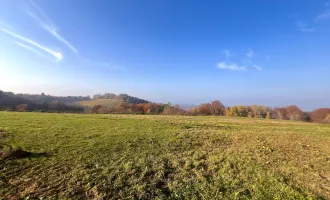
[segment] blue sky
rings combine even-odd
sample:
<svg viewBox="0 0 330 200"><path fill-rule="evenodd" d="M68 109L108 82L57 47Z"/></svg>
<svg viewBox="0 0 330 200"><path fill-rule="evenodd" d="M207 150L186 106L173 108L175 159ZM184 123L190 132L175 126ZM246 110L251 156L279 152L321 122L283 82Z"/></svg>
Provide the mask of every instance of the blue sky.
<svg viewBox="0 0 330 200"><path fill-rule="evenodd" d="M250 105L256 103L271 106L280 106L295 104L307 110L319 107L330 107L330 2L318 0L247 0L243 1L233 0L212 1L182 0L105 0L85 1L81 0L61 1L35 0L36 1L0 0L0 90L29 93L44 93L56 95L88 95L107 92L124 93L158 102L170 102L183 104L197 104L216 99L221 100L225 105L244 104Z"/></svg>

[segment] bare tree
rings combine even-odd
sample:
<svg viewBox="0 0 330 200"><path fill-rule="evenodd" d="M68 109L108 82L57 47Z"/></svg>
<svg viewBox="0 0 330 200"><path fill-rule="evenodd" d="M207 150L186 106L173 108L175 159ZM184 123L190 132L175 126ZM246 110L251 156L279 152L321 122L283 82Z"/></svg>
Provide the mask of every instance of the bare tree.
<svg viewBox="0 0 330 200"><path fill-rule="evenodd" d="M224 116L225 114L225 108L224 106L220 101L216 100L210 103L212 111L211 109L212 112L210 112L214 115L219 115Z"/></svg>
<svg viewBox="0 0 330 200"><path fill-rule="evenodd" d="M329 118L330 112L330 108L321 108L317 109L312 112L311 113L311 121L314 122L327 122Z"/></svg>

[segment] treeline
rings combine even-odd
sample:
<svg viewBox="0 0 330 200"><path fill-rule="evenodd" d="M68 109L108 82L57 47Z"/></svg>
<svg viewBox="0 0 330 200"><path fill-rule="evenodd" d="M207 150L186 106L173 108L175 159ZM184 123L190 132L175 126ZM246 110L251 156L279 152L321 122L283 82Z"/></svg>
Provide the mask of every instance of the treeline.
<svg viewBox="0 0 330 200"><path fill-rule="evenodd" d="M26 98L25 99L24 95L20 94L17 95L11 92L4 92L0 90L0 110L15 111L30 111L51 112L64 112L81 113L85 110L81 107L72 105L69 105L55 101L48 101L50 102L40 100L39 98L38 100ZM29 95L32 96L34 95ZM42 96L44 95L39 95Z"/></svg>
<svg viewBox="0 0 330 200"><path fill-rule="evenodd" d="M89 109L89 113L102 114L120 113L123 114L157 114L178 115L183 115L187 112L186 111L180 108L179 105L172 106L169 102L169 104L167 104L147 103L131 104L124 102L120 103L116 105L118 106L110 107L99 105L95 105L90 111Z"/></svg>
<svg viewBox="0 0 330 200"><path fill-rule="evenodd" d="M149 101L135 97L127 95L128 94L121 94L117 95L112 93L107 93L103 94L97 94L93 96L93 99L113 99L125 102L129 104L145 104L149 103Z"/></svg>
<svg viewBox="0 0 330 200"><path fill-rule="evenodd" d="M146 103L144 104L129 104L125 102L120 103L114 107L106 107L101 105L97 105L92 108L88 113L105 114L115 113L134 114L154 114L177 115L200 115L229 116L247 117L254 118L279 119L284 120L290 120L311 122L324 123L330 123L330 108L323 108L317 109L312 112L304 112L298 107L294 105L283 107L278 107L272 108L261 105L256 105L250 106L240 105L229 107L225 107L220 101L216 100L209 103L205 103L198 106L190 109L186 111L180 108L179 105L172 106L169 102L169 104Z"/></svg>
<svg viewBox="0 0 330 200"><path fill-rule="evenodd" d="M25 94L19 93L21 94L15 94L11 92L6 92L19 97L20 97L31 101L35 103L39 103L39 104L52 102L53 103L58 103L67 104L74 103L80 101L85 101L93 99L113 99L125 102L131 104L142 104L149 103L149 101L145 100L125 94L121 94L117 95L112 93L98 94L94 95L92 99L90 96L59 96L45 95L44 93L40 94Z"/></svg>
<svg viewBox="0 0 330 200"><path fill-rule="evenodd" d="M294 105L283 107L278 107L272 108L261 105L257 105L249 106L242 105L234 106L226 108L220 101L217 100L210 103L202 104L187 111L186 114L191 115L208 115L231 116L235 116L255 118L279 119L284 120L291 120L311 122L324 123L330 123L330 108L320 108L315 110L311 112L304 112L298 107Z"/></svg>
<svg viewBox="0 0 330 200"><path fill-rule="evenodd" d="M67 104L74 103L80 101L92 100L90 96L59 96L45 95L44 93L40 94L25 94L19 93L21 94L16 94L17 97L23 98L31 101L32 102L39 104L48 103L56 103ZM6 92L9 93L12 95L14 95L14 93L10 92Z"/></svg>

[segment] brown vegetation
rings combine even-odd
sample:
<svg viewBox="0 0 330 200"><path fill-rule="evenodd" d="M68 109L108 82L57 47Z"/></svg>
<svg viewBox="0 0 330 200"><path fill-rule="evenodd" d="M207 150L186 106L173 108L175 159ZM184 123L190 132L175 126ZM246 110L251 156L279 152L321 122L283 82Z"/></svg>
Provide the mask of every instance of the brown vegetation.
<svg viewBox="0 0 330 200"><path fill-rule="evenodd" d="M312 122L325 123L330 123L329 118L330 120L330 108L320 108L318 109L317 109L312 112L311 111L310 117L311 115L311 120Z"/></svg>
<svg viewBox="0 0 330 200"><path fill-rule="evenodd" d="M113 107L108 107L100 105L96 105L89 111L90 113L99 114L108 114L112 113L129 114L157 114L176 115L181 115L185 114L185 111L178 106L180 105L171 106L171 104L158 104L154 103L136 104L129 104L125 102L120 102L117 106Z"/></svg>

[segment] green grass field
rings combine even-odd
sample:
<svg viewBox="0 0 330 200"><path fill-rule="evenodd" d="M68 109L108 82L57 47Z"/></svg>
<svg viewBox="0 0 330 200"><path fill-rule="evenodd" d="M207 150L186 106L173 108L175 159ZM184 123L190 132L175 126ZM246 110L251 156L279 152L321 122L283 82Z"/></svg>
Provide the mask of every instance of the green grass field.
<svg viewBox="0 0 330 200"><path fill-rule="evenodd" d="M315 124L299 122L227 117L211 117L120 115L90 115L0 112L0 139L3 144L9 144L34 153L47 153L47 155L36 155L21 159L0 159L0 199L38 198L51 199L194 199L330 199L330 125Z"/></svg>
<svg viewBox="0 0 330 200"><path fill-rule="evenodd" d="M96 99L96 100L80 101L75 104L77 104L84 107L90 107L90 108L96 105L101 105L107 107L114 107L116 106L121 102L123 101L112 99Z"/></svg>

